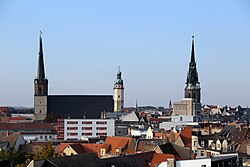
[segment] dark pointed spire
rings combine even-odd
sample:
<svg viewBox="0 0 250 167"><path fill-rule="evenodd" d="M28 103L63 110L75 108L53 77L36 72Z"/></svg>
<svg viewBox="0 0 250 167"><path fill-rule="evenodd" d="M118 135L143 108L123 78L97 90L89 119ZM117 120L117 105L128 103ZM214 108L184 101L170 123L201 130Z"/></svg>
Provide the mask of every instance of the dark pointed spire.
<svg viewBox="0 0 250 167"><path fill-rule="evenodd" d="M136 99L136 111L138 111L138 107L137 98Z"/></svg>
<svg viewBox="0 0 250 167"><path fill-rule="evenodd" d="M192 36L192 44L191 57L191 62L194 63L195 63L195 57L194 44L194 36Z"/></svg>
<svg viewBox="0 0 250 167"><path fill-rule="evenodd" d="M196 67L195 57L194 44L194 36L192 36L192 44L191 55L191 59L189 65L189 71L188 71L186 84L190 84L194 85L199 83L198 78L198 73Z"/></svg>
<svg viewBox="0 0 250 167"><path fill-rule="evenodd" d="M37 79L45 79L45 72L44 68L43 53L42 38L42 33L40 30L40 34L39 49L39 53L38 64Z"/></svg>

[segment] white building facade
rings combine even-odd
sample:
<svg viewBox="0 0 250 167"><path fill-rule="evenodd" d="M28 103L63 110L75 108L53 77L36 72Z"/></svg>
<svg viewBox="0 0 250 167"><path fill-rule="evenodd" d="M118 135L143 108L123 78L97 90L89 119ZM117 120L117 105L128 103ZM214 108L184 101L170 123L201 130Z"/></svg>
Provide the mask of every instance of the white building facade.
<svg viewBox="0 0 250 167"><path fill-rule="evenodd" d="M115 134L115 123L114 119L65 119L64 122L64 140L83 140L88 138L92 138L102 136L114 136Z"/></svg>

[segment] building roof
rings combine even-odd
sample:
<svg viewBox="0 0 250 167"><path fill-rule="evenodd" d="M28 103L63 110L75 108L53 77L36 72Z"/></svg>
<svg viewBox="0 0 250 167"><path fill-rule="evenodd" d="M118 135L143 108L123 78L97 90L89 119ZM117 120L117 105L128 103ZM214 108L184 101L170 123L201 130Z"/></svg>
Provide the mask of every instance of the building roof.
<svg viewBox="0 0 250 167"><path fill-rule="evenodd" d="M0 132L0 142L7 142L11 145L9 146L15 146L16 143L18 139L21 134L18 132L8 133L10 132Z"/></svg>
<svg viewBox="0 0 250 167"><path fill-rule="evenodd" d="M49 95L48 98L48 114L54 114L59 115L65 118L79 118L77 119L84 118L94 119L102 117L101 116L101 112L105 111L106 112L113 112L113 106L114 104L112 95Z"/></svg>
<svg viewBox="0 0 250 167"><path fill-rule="evenodd" d="M133 110L132 112L126 115L121 118L121 121L126 122L139 122L140 121L137 115Z"/></svg>
<svg viewBox="0 0 250 167"><path fill-rule="evenodd" d="M176 159L181 159L181 157L178 153L173 145L173 143L168 142L168 143L161 145L159 145L159 147L161 150L163 154L170 154L174 155Z"/></svg>
<svg viewBox="0 0 250 167"><path fill-rule="evenodd" d="M132 148L127 147L133 142L133 138L132 137L128 137L112 136L113 137L109 136L108 136L106 139L104 144L109 145L110 145L110 148L108 152L111 154L116 154L116 149L121 148L123 149L123 152L126 152L126 150L131 150Z"/></svg>
<svg viewBox="0 0 250 167"><path fill-rule="evenodd" d="M163 162L169 160L167 159L171 159L170 158L175 160L175 156L172 154L159 154L155 153L153 157L151 162L150 167L155 167Z"/></svg>
<svg viewBox="0 0 250 167"><path fill-rule="evenodd" d="M104 167L109 166L109 167L113 165L118 167L148 167L153 157L154 153L155 152L147 152L145 153L136 154L130 155L126 155L118 157L109 158L105 158L100 160L101 162L101 166Z"/></svg>
<svg viewBox="0 0 250 167"><path fill-rule="evenodd" d="M100 162L99 159L96 154L92 153L87 153L85 154L81 154L69 156L65 156L53 158L49 158L47 159L43 162L43 166L56 167L67 167L71 166L78 167L93 167L100 166Z"/></svg>
<svg viewBox="0 0 250 167"><path fill-rule="evenodd" d="M182 131L181 130L180 136L183 142L186 147L190 147L191 145L192 131L192 127L190 126L185 127Z"/></svg>
<svg viewBox="0 0 250 167"><path fill-rule="evenodd" d="M34 132L45 131L50 132L55 131L55 128L49 123L0 123L0 131L16 131L25 132L30 131L28 132L36 131Z"/></svg>

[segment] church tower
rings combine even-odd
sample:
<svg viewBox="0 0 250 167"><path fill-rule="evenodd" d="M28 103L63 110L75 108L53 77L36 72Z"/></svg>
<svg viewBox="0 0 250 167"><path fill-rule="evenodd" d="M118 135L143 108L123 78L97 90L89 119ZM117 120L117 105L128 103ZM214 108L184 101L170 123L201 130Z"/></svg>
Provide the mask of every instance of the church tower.
<svg viewBox="0 0 250 167"><path fill-rule="evenodd" d="M187 79L185 87L185 98L193 98L195 103L200 103L201 97L201 92L200 94L201 89L200 87L200 83L198 79L198 74L196 66L195 58L194 45L194 37L193 35L192 40L191 58L189 65L189 70L187 75Z"/></svg>
<svg viewBox="0 0 250 167"><path fill-rule="evenodd" d="M117 78L114 84L114 92L113 96L114 102L114 112L121 112L124 106L124 91L123 81L121 78L120 66L118 69Z"/></svg>
<svg viewBox="0 0 250 167"><path fill-rule="evenodd" d="M45 73L43 55L43 50L41 32L40 33L39 48L38 67L37 72L37 76L34 80L34 112L35 112L34 116L34 120L41 121L45 119L47 115L47 105L48 87L48 81L45 77Z"/></svg>

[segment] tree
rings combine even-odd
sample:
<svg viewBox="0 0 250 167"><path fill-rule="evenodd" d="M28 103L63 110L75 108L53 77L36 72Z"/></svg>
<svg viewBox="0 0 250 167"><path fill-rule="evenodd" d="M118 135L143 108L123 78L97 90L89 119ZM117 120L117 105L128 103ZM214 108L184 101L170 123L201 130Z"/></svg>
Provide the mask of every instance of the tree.
<svg viewBox="0 0 250 167"><path fill-rule="evenodd" d="M46 159L52 157L53 157L55 151L52 145L52 143L50 140L47 144L43 145L41 150L39 150L41 151L37 150L35 155L33 159L35 160Z"/></svg>
<svg viewBox="0 0 250 167"><path fill-rule="evenodd" d="M18 164L24 163L25 161L25 157L26 153L17 151L14 151L16 150L12 147L8 148L10 149L5 150L1 150L0 153L0 159L9 160L10 160L14 167L15 166Z"/></svg>

